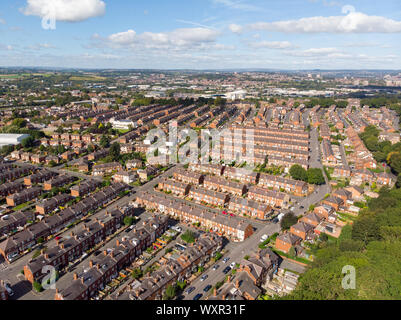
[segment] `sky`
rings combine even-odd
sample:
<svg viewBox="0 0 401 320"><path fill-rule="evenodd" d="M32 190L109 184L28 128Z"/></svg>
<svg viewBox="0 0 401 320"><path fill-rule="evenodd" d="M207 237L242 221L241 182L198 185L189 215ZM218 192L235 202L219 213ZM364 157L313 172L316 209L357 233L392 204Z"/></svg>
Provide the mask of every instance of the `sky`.
<svg viewBox="0 0 401 320"><path fill-rule="evenodd" d="M401 69L401 1L395 0L233 0L0 0L0 66L136 69L229 69L260 68L294 70L319 69Z"/></svg>

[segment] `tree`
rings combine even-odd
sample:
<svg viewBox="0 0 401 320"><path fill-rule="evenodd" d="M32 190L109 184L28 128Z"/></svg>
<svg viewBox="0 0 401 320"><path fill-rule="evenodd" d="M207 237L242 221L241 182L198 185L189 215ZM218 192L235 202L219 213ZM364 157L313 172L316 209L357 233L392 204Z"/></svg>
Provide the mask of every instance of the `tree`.
<svg viewBox="0 0 401 320"><path fill-rule="evenodd" d="M25 148L30 148L34 146L35 139L31 136L29 136L25 138L21 141L21 145Z"/></svg>
<svg viewBox="0 0 401 320"><path fill-rule="evenodd" d="M39 293L43 291L43 287L42 286L39 282L35 281L33 283L33 288Z"/></svg>
<svg viewBox="0 0 401 320"><path fill-rule="evenodd" d="M166 289L166 290L163 296L163 300L172 300L176 295L176 287L172 285L169 285Z"/></svg>
<svg viewBox="0 0 401 320"><path fill-rule="evenodd" d="M321 185L325 183L325 178L324 178L322 170L319 168L309 168L307 172L307 181L310 185L311 184Z"/></svg>
<svg viewBox="0 0 401 320"><path fill-rule="evenodd" d="M111 145L109 153L113 160L114 161L118 161L120 157L121 151L120 143L116 142Z"/></svg>
<svg viewBox="0 0 401 320"><path fill-rule="evenodd" d="M100 142L100 146L104 148L108 148L110 145L110 140L108 136L104 135L102 135Z"/></svg>
<svg viewBox="0 0 401 320"><path fill-rule="evenodd" d="M296 257L296 252L294 247L292 246L289 251L289 256L292 257Z"/></svg>
<svg viewBox="0 0 401 320"><path fill-rule="evenodd" d="M287 230L290 229L291 226L297 223L298 220L292 212L288 212L290 213L285 214L281 221L280 225L283 230Z"/></svg>
<svg viewBox="0 0 401 320"><path fill-rule="evenodd" d="M133 225L133 224L135 221L134 217L130 216L126 216L128 217L125 217L123 221L126 226L130 226Z"/></svg>
<svg viewBox="0 0 401 320"><path fill-rule="evenodd" d="M292 178L296 180L307 181L308 179L307 171L301 166L296 164L291 167L289 172Z"/></svg>
<svg viewBox="0 0 401 320"><path fill-rule="evenodd" d="M143 273L141 269L140 268L136 268L132 271L131 276L132 278L137 280L138 279L142 277L143 275Z"/></svg>
<svg viewBox="0 0 401 320"><path fill-rule="evenodd" d="M195 241L195 235L192 231L188 230L182 235L181 234L181 239L186 242L189 243L194 243Z"/></svg>
<svg viewBox="0 0 401 320"><path fill-rule="evenodd" d="M26 120L21 118L17 118L12 121L12 126L14 126L20 128L20 129L26 127L27 123L27 121Z"/></svg>
<svg viewBox="0 0 401 320"><path fill-rule="evenodd" d="M395 173L400 174L401 174L401 153L397 152L394 153L393 152L389 158L389 163L391 167L394 171Z"/></svg>

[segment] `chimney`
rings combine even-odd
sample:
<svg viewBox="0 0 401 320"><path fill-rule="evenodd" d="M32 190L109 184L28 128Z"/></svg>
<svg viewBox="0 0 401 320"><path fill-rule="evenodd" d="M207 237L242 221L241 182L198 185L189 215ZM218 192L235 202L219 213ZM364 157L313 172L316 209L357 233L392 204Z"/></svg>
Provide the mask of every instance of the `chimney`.
<svg viewBox="0 0 401 320"><path fill-rule="evenodd" d="M90 260L89 263L89 265L92 269L93 265L93 260Z"/></svg>
<svg viewBox="0 0 401 320"><path fill-rule="evenodd" d="M77 273L74 273L73 275L73 279L76 280L78 279L78 277Z"/></svg>
<svg viewBox="0 0 401 320"><path fill-rule="evenodd" d="M116 246L120 246L120 242L117 238L116 242Z"/></svg>
<svg viewBox="0 0 401 320"><path fill-rule="evenodd" d="M107 251L105 249L103 252L106 257L107 255Z"/></svg>
<svg viewBox="0 0 401 320"><path fill-rule="evenodd" d="M239 281L237 278L235 285L236 288L238 289L240 285Z"/></svg>
<svg viewBox="0 0 401 320"><path fill-rule="evenodd" d="M231 282L231 278L230 274L227 278L227 283L230 283Z"/></svg>
<svg viewBox="0 0 401 320"><path fill-rule="evenodd" d="M225 300L226 296L224 293L222 296L222 300Z"/></svg>
<svg viewBox="0 0 401 320"><path fill-rule="evenodd" d="M213 295L215 298L217 295L217 290L218 289L214 288Z"/></svg>

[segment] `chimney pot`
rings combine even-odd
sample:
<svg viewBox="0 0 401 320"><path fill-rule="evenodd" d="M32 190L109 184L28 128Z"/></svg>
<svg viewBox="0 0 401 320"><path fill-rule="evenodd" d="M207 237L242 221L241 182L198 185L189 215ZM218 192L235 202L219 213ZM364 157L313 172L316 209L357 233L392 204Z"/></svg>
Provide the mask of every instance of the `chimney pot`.
<svg viewBox="0 0 401 320"><path fill-rule="evenodd" d="M77 273L74 273L73 275L73 279L76 280L78 279L78 277Z"/></svg>

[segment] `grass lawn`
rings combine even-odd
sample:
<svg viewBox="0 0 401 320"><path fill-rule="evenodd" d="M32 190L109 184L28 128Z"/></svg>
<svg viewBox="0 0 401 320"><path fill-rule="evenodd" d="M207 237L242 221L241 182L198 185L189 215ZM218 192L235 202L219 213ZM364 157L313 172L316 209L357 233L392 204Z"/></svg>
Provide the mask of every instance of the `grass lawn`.
<svg viewBox="0 0 401 320"><path fill-rule="evenodd" d="M312 263L313 262L309 260L304 258L296 257L290 257L290 255L278 250L274 249L271 250L275 252L275 253L283 257L284 257L295 260L296 261L306 264L308 264L308 265Z"/></svg>
<svg viewBox="0 0 401 320"><path fill-rule="evenodd" d="M26 202L28 203L24 203L13 208L12 210L15 211L19 211L27 207L32 203L30 202Z"/></svg>

